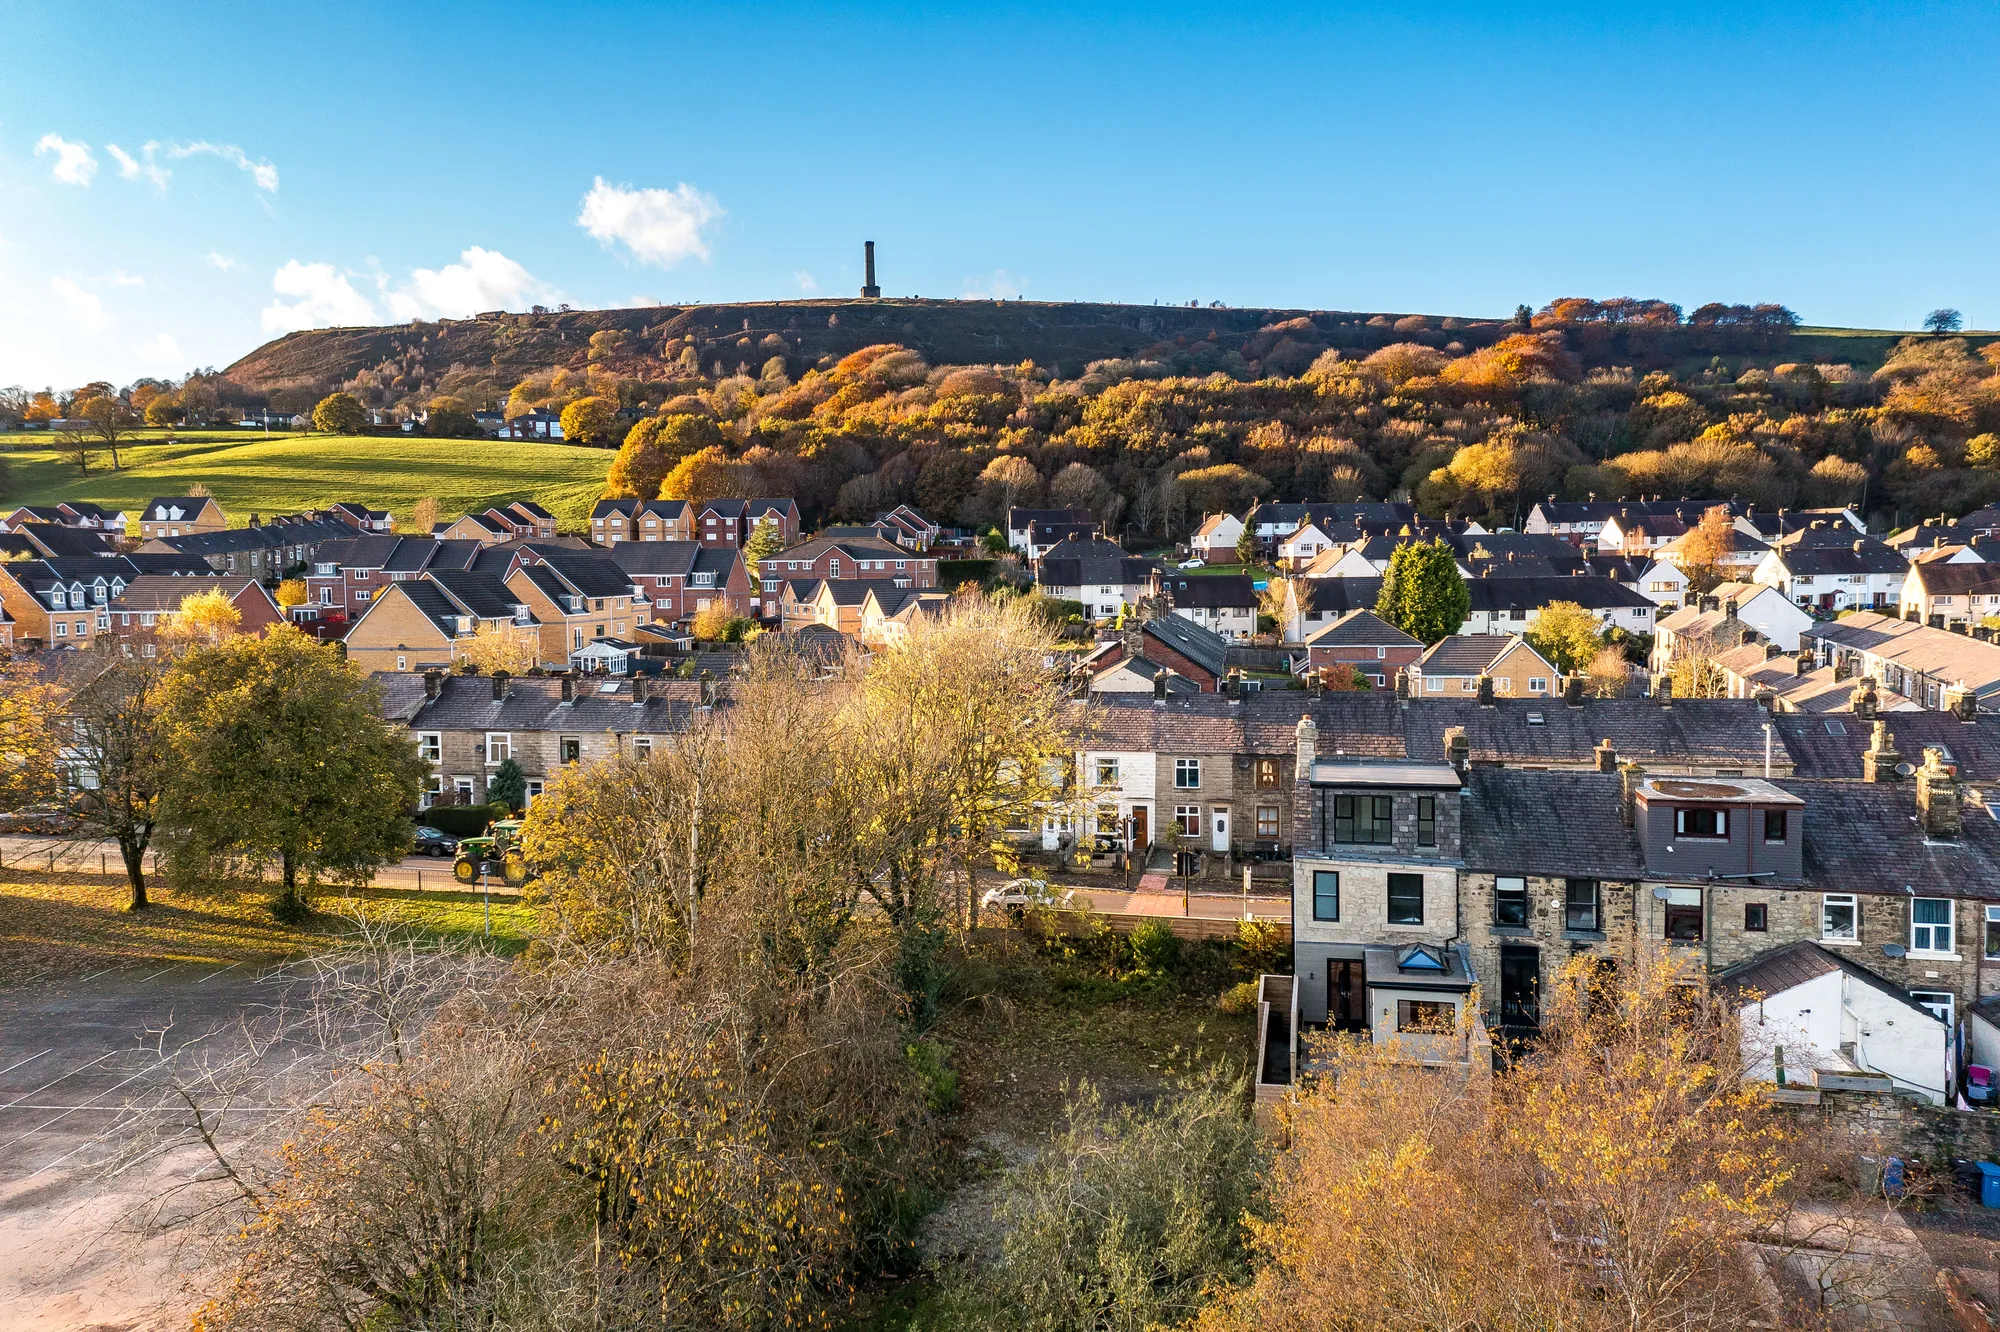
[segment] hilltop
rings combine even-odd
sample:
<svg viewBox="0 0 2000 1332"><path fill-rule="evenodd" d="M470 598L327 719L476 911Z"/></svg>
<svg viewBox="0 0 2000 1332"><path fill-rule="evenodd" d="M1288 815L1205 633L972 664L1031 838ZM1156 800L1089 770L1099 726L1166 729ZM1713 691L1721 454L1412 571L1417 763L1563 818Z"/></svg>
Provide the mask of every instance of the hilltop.
<svg viewBox="0 0 2000 1332"><path fill-rule="evenodd" d="M907 299L833 299L481 315L472 319L296 332L261 346L227 368L225 378L258 394L324 392L366 371L388 370L406 383L436 382L452 371L487 377L504 388L533 373L592 365L641 378L657 377L679 356L684 373L755 373L775 351L794 373L871 345L895 343L919 352L932 365L1012 365L1031 361L1058 378L1075 378L1092 362L1150 356L1205 342L1240 355L1248 373L1296 374L1327 348L1364 353L1408 340L1474 352L1519 329L1507 320L1372 312L911 298ZM1607 322L1566 328L1586 368L1613 364L1662 369L1715 356L1781 352L1786 335L1763 330ZM1876 363L1900 334L1854 337L1842 352ZM593 356L593 334L616 335Z"/></svg>

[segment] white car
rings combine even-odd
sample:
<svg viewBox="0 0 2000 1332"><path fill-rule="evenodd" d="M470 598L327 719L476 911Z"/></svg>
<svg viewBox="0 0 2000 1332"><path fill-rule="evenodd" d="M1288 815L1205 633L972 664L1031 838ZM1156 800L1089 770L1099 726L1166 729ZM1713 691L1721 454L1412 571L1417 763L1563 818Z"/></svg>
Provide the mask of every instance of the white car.
<svg viewBox="0 0 2000 1332"><path fill-rule="evenodd" d="M1200 558L1196 558L1179 563L1178 568L1185 570L1199 569L1205 567L1206 561Z"/></svg>
<svg viewBox="0 0 2000 1332"><path fill-rule="evenodd" d="M1056 891L1046 881L1023 878L1009 881L1000 887L987 890L981 897L982 908L999 907L1021 909L1031 907L1067 909L1072 905L1076 894L1071 890Z"/></svg>

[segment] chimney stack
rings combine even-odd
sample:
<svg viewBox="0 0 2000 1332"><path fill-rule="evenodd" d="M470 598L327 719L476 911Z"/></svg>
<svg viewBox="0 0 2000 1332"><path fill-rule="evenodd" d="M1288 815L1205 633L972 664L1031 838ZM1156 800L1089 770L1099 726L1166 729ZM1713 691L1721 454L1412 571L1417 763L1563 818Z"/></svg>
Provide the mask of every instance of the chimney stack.
<svg viewBox="0 0 2000 1332"><path fill-rule="evenodd" d="M1636 796L1638 787L1646 770L1636 762L1626 761L1620 765L1621 785L1621 815L1624 826L1631 828L1636 826Z"/></svg>
<svg viewBox="0 0 2000 1332"><path fill-rule="evenodd" d="M637 707L644 707L650 698L650 679L642 674L638 674L633 677L632 688L632 706Z"/></svg>
<svg viewBox="0 0 2000 1332"><path fill-rule="evenodd" d="M1962 722L1971 723L1977 721L1977 700L1975 694L1963 681L1944 688L1941 699L1944 709L1959 718Z"/></svg>
<svg viewBox="0 0 2000 1332"><path fill-rule="evenodd" d="M1878 700L1874 678L1868 675L1860 679L1850 694L1850 708L1857 719L1867 721L1876 720Z"/></svg>
<svg viewBox="0 0 2000 1332"><path fill-rule="evenodd" d="M439 697L441 690L442 674L435 670L428 670L423 673L424 692L426 700L434 700Z"/></svg>
<svg viewBox="0 0 2000 1332"><path fill-rule="evenodd" d="M1662 708L1671 708L1673 700L1673 683L1671 677L1664 672L1655 676L1653 684L1654 696Z"/></svg>
<svg viewBox="0 0 2000 1332"><path fill-rule="evenodd" d="M1296 779L1300 782L1309 782L1313 764L1317 756L1317 727L1309 714L1303 714L1295 730L1296 749L1295 758Z"/></svg>
<svg viewBox="0 0 2000 1332"><path fill-rule="evenodd" d="M1447 760L1461 774L1466 773L1469 767L1469 736L1464 726L1453 726L1445 729L1442 739Z"/></svg>
<svg viewBox="0 0 2000 1332"><path fill-rule="evenodd" d="M1927 745L1924 752L1924 763L1916 773L1918 817L1926 838L1951 841L1959 836L1961 821L1961 798L1955 774L1945 765L1942 748Z"/></svg>
<svg viewBox="0 0 2000 1332"><path fill-rule="evenodd" d="M1166 668L1161 668L1153 677L1152 681L1153 689L1153 696L1156 702L1164 701L1168 695L1168 678L1170 671Z"/></svg>
<svg viewBox="0 0 2000 1332"><path fill-rule="evenodd" d="M1774 642L1767 642L1765 645L1765 658L1768 662L1784 654L1782 648Z"/></svg>
<svg viewBox="0 0 2000 1332"><path fill-rule="evenodd" d="M576 696L576 677L570 673L563 673L560 678L560 702L566 704L574 704Z"/></svg>
<svg viewBox="0 0 2000 1332"><path fill-rule="evenodd" d="M1398 668L1395 677L1395 690L1397 698L1406 704L1411 696L1411 678L1407 668Z"/></svg>
<svg viewBox="0 0 2000 1332"><path fill-rule="evenodd" d="M1900 778L1896 770L1902 759L1894 747L1894 741L1886 722L1878 719L1873 724L1869 746L1863 755L1863 780L1870 783L1893 783Z"/></svg>
<svg viewBox="0 0 2000 1332"><path fill-rule="evenodd" d="M495 670L491 675L492 693L493 701L502 701L506 699L509 691L510 673L504 670Z"/></svg>
<svg viewBox="0 0 2000 1332"><path fill-rule="evenodd" d="M1495 703L1495 698L1493 682L1490 676L1483 672L1477 676L1475 684L1476 700L1481 707L1492 707Z"/></svg>
<svg viewBox="0 0 2000 1332"><path fill-rule="evenodd" d="M1846 681L1852 675L1848 657L1844 654L1837 653L1833 663L1833 679L1837 683Z"/></svg>
<svg viewBox="0 0 2000 1332"><path fill-rule="evenodd" d="M1611 741L1607 738L1600 741L1593 751L1596 771L1609 774L1618 770L1616 751Z"/></svg>
<svg viewBox="0 0 2000 1332"><path fill-rule="evenodd" d="M1573 671L1564 677L1563 686L1563 696L1566 705L1570 707L1580 707L1584 704L1585 690L1585 679L1582 671Z"/></svg>
<svg viewBox="0 0 2000 1332"><path fill-rule="evenodd" d="M865 281L860 293L863 298L879 298L881 293L876 281L875 266L875 242L869 240L864 242Z"/></svg>

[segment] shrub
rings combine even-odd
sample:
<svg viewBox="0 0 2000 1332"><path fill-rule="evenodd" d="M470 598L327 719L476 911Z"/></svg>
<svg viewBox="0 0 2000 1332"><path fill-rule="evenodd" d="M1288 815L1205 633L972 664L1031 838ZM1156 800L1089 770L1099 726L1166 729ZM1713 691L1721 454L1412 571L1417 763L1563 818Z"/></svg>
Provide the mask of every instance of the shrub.
<svg viewBox="0 0 2000 1332"><path fill-rule="evenodd" d="M934 1039L927 1037L905 1046L906 1059L923 1083L925 1103L931 1112L940 1114L949 1112L957 1105L959 1075L948 1067L949 1048Z"/></svg>
<svg viewBox="0 0 2000 1332"><path fill-rule="evenodd" d="M1246 920L1239 923L1236 940L1237 960L1240 967L1251 976L1289 971L1292 951L1278 922L1262 920Z"/></svg>
<svg viewBox="0 0 2000 1332"><path fill-rule="evenodd" d="M422 822L454 837L465 837L483 834L491 821L508 817L510 812L504 804L460 806L435 806L423 813Z"/></svg>
<svg viewBox="0 0 2000 1332"><path fill-rule="evenodd" d="M1162 920L1148 919L1139 923L1131 932L1129 939L1135 965L1141 971L1156 974L1170 973L1179 961L1181 952L1180 940Z"/></svg>
<svg viewBox="0 0 2000 1332"><path fill-rule="evenodd" d="M1219 997L1216 1004L1217 1010L1226 1015L1240 1015L1254 1012L1257 1004L1258 981L1246 980L1229 987Z"/></svg>

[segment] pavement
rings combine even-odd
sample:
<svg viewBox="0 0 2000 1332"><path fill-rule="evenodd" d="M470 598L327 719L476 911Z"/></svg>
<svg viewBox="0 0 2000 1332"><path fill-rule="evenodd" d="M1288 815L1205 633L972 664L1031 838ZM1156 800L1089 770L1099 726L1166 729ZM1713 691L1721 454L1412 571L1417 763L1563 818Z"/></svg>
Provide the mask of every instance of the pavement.
<svg viewBox="0 0 2000 1332"><path fill-rule="evenodd" d="M9 834L0 836L0 869L20 866L41 871L65 870L123 876L123 862L116 843ZM429 890L455 887L450 858L413 855L377 870L378 883ZM157 857L149 854L147 862L149 874L158 872ZM508 891L496 880L492 886L496 892Z"/></svg>
<svg viewBox="0 0 2000 1332"><path fill-rule="evenodd" d="M106 1332L187 1326L183 1281L191 1262L175 1234L155 1227L207 1193L214 1163L194 1134L194 1114L174 1089L197 1089L206 1127L223 1142L242 1143L281 1126L294 1111L270 1102L274 1078L315 1054L305 1015L286 1017L288 1003L302 996L304 970L138 964L0 992L0 1328L56 1332ZM279 1038L252 1041L246 1019Z"/></svg>

